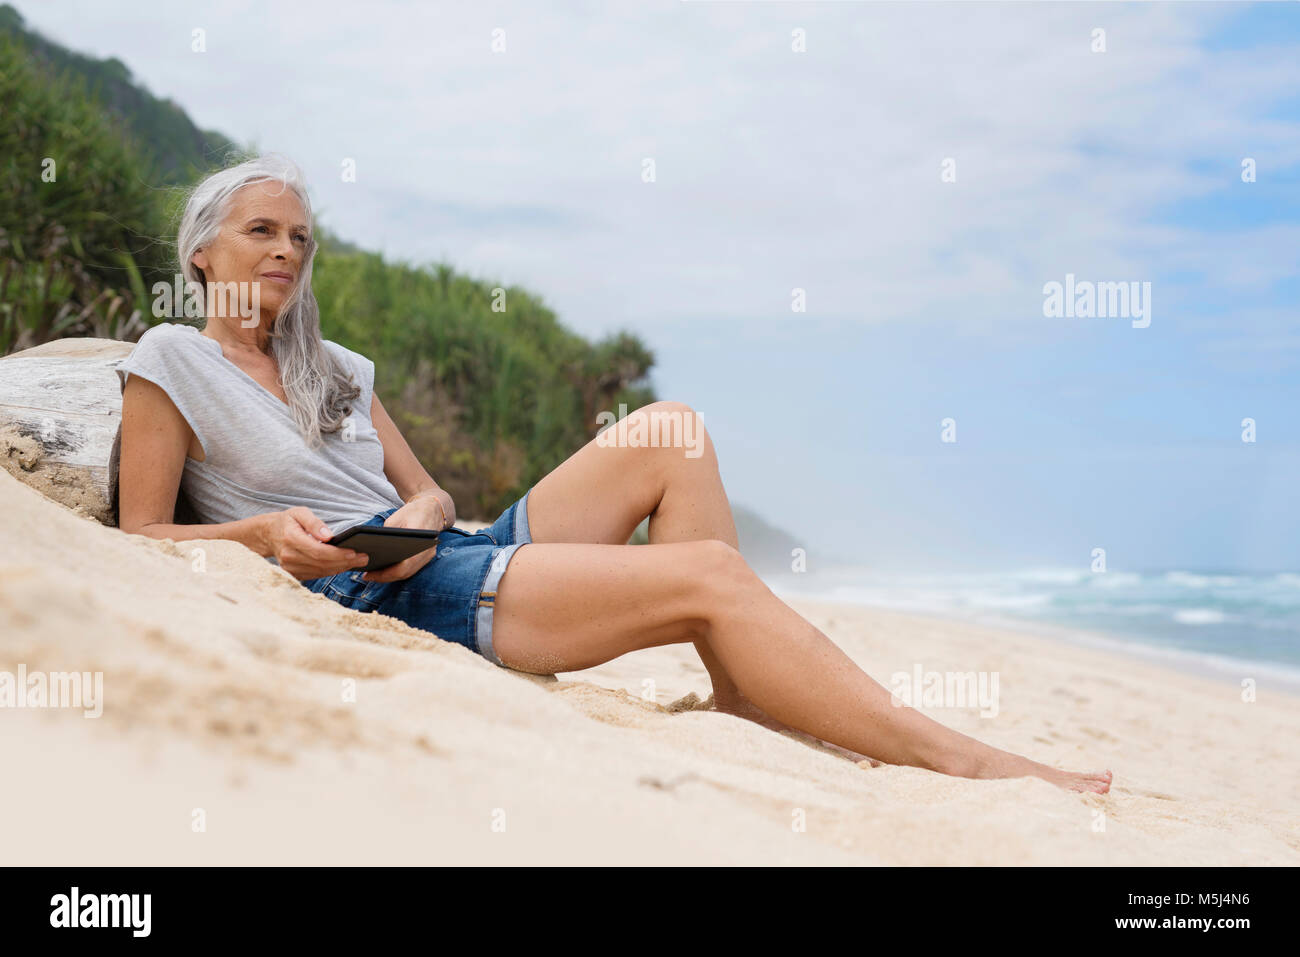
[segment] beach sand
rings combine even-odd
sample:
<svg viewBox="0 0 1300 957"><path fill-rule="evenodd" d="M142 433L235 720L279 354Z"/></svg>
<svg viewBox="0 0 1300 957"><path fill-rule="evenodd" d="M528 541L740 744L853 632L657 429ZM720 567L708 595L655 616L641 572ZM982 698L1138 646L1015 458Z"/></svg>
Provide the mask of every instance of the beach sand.
<svg viewBox="0 0 1300 957"><path fill-rule="evenodd" d="M1036 779L972 781L904 767L864 768L806 742L697 705L710 692L707 676L689 644L640 652L586 672L543 679L510 672L394 620L344 610L234 542L157 542L96 524L0 473L0 672L103 672L103 716L89 719L78 709L0 708L6 863L64 865L296 863L829 864L1300 864L1300 701L1260 685L1257 702L1245 703L1238 685L1174 672L1127 657L1019 633L812 601L791 602L886 686L896 671L987 671L999 674L999 714L982 718L974 708L926 709L933 717L982 740L1064 768L1112 768L1114 787L1108 796L1067 793Z"/></svg>

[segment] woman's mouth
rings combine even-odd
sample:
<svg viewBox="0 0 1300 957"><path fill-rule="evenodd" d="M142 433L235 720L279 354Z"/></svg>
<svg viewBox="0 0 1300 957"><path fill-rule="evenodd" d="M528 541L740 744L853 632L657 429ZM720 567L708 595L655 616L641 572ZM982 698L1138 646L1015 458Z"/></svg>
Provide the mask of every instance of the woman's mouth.
<svg viewBox="0 0 1300 957"><path fill-rule="evenodd" d="M262 274L263 277L277 283L286 284L290 284L294 281L292 276L283 272L269 272Z"/></svg>

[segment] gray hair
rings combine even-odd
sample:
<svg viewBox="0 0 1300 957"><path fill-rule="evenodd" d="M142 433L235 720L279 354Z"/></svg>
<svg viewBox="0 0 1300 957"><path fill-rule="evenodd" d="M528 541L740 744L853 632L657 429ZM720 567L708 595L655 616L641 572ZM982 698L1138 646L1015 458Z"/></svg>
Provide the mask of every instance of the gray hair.
<svg viewBox="0 0 1300 957"><path fill-rule="evenodd" d="M352 411L350 403L360 396L361 388L324 347L320 329L319 308L311 286L313 260L318 247L312 225L312 209L301 170L291 160L277 154L261 155L208 176L189 193L179 227L177 244L180 268L187 283L196 281L206 290L207 280L202 270L192 262L194 254L217 239L234 194L244 186L264 182L278 182L294 192L305 210L309 231L297 284L270 329L271 352L279 366L290 410L308 447L319 447L323 434L339 431Z"/></svg>

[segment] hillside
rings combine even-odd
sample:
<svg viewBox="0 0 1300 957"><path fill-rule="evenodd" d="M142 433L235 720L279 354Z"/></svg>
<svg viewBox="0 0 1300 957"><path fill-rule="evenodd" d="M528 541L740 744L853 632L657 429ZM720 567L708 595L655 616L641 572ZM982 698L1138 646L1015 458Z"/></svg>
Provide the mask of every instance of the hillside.
<svg viewBox="0 0 1300 957"><path fill-rule="evenodd" d="M19 12L8 3L0 6L0 33L22 44L30 57L48 73L81 78L86 84L86 88L112 117L120 121L154 171L152 182L170 185L185 185L238 148L234 142L218 132L199 129L181 107L172 101L155 96L135 81L128 67L116 58L97 59L69 50L27 29Z"/></svg>

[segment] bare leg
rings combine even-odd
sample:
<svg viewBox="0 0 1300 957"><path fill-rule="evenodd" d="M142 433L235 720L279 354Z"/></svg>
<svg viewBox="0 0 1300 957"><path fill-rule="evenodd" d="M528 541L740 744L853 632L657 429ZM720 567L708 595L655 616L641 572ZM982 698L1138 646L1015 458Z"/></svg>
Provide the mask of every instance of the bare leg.
<svg viewBox="0 0 1300 957"><path fill-rule="evenodd" d="M779 721L850 750L891 763L917 766L964 777L1040 777L1067 789L1103 792L1109 789L1110 773L1082 774L1060 771L991 747L941 725L912 708L895 706L888 692L858 668L832 641L773 595L729 544L715 540L644 546L535 543L520 548L499 585L494 622L494 646L504 662L514 669L535 673L580 670L642 648L687 641L704 642L749 700Z"/></svg>
<svg viewBox="0 0 1300 957"><path fill-rule="evenodd" d="M648 516L651 545L714 539L738 548L736 527L720 474L715 448L701 418L686 404L664 401L641 407L612 428L619 441L606 445L591 441L540 482L529 497L530 528L534 542L625 544L637 525ZM757 723L771 730L804 734L769 715L743 695L705 641L697 640L694 647L711 679L713 708ZM689 456L687 445L628 445L627 434L639 416L651 422L654 415L677 417L684 427L677 435L697 437ZM815 738L818 744L851 760L878 764L872 758Z"/></svg>
<svg viewBox="0 0 1300 957"><path fill-rule="evenodd" d="M649 537L652 545L715 539L736 548L739 543L729 503L720 475L716 451L701 417L689 422L696 414L687 404L663 400L638 409L610 429L616 441L602 445L594 439L539 482L529 497L530 529L534 542L625 544L639 523L649 515ZM749 719L771 730L810 734L769 714L745 695L704 638L695 638L694 646L711 679L714 709ZM684 428L676 435L697 437L689 456L685 444L632 447L627 436L638 418L651 422L654 416L678 416ZM814 734L810 735L821 744L854 761L879 762L872 757ZM693 433L684 430L689 424L697 427Z"/></svg>
<svg viewBox="0 0 1300 957"><path fill-rule="evenodd" d="M625 544L641 521L648 516L651 545L713 539L738 547L737 533L719 470L716 452L701 417L689 422L697 414L684 403L664 401L639 408L611 428L619 440L607 446L591 441L538 483L529 497L530 529L534 542ZM745 698L705 641L697 640L694 645L709 675L716 709L748 718L775 730L788 729ZM635 420L656 415L678 416L685 426L698 426L698 432L678 432L683 436L699 436L690 456L687 447L630 446L626 438Z"/></svg>

